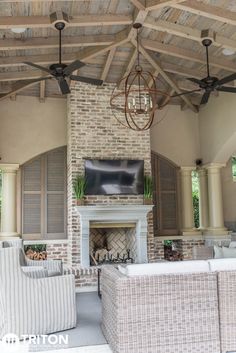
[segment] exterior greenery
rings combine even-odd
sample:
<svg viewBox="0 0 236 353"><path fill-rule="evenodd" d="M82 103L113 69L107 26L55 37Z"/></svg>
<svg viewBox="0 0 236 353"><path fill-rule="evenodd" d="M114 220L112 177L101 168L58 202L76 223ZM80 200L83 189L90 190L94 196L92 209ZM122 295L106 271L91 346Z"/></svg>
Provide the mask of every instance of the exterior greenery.
<svg viewBox="0 0 236 353"><path fill-rule="evenodd" d="M147 199L152 199L153 193L153 184L152 177L148 175L145 175L144 178L144 198Z"/></svg>
<svg viewBox="0 0 236 353"><path fill-rule="evenodd" d="M195 227L198 228L199 226L199 186L197 173L194 171L192 174L192 193L193 201L194 215L194 219Z"/></svg>
<svg viewBox="0 0 236 353"><path fill-rule="evenodd" d="M232 164L232 173L233 181L236 181L236 158L234 155L231 160Z"/></svg>
<svg viewBox="0 0 236 353"><path fill-rule="evenodd" d="M84 198L85 195L86 183L87 185L85 177L81 175L78 175L75 180L73 184L73 186L74 194L77 200L80 200Z"/></svg>

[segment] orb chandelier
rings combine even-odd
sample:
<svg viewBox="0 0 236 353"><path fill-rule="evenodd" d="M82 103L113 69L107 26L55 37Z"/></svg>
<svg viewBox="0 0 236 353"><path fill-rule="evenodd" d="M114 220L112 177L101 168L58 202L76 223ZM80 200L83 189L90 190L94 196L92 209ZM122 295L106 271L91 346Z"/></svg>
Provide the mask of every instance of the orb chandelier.
<svg viewBox="0 0 236 353"><path fill-rule="evenodd" d="M161 109L168 104L170 97L168 93L158 90L156 86L156 81L152 74L148 71L144 71L140 63L139 40L139 31L142 26L140 23L136 23L132 26L137 30L137 64L134 70L132 71L118 82L112 93L110 100L110 104L113 114L119 123L128 128L138 131L148 130L153 124L156 111Z"/></svg>

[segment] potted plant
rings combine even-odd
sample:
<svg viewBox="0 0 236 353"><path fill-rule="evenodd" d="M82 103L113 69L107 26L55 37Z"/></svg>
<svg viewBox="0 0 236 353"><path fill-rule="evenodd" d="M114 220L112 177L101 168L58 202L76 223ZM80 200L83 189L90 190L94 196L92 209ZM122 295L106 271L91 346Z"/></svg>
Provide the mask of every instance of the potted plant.
<svg viewBox="0 0 236 353"><path fill-rule="evenodd" d="M75 196L77 201L77 205L80 206L80 205L84 205L84 200L86 185L86 180L84 176L82 175L78 175L75 180L73 184L73 188Z"/></svg>
<svg viewBox="0 0 236 353"><path fill-rule="evenodd" d="M152 177L148 175L145 175L144 178L144 204L152 204L153 200L152 202L153 188L153 184Z"/></svg>

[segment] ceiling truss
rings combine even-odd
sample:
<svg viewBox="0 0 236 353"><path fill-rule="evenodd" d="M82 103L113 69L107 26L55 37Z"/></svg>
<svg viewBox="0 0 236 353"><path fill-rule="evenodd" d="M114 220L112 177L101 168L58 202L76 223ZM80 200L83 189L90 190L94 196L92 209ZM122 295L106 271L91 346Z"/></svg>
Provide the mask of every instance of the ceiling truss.
<svg viewBox="0 0 236 353"><path fill-rule="evenodd" d="M64 36L63 41L63 48L79 48L79 52L63 55L63 62L68 63L76 59L91 63L104 56L100 78L105 81L117 52L118 48L128 44L132 46L129 58L125 64L120 79L128 74L135 64L136 56L136 30L132 27L132 23L139 22L147 29L159 33L169 34L181 38L201 43L202 39L200 30L167 20L155 19L152 12L167 8L173 8L230 25L236 26L236 13L226 9L204 3L199 0L130 0L134 8L133 16L116 14L74 16L69 19L68 28L78 27L82 28L100 26L121 26L126 29L120 30L115 34L102 34L75 36ZM153 68L153 72L156 76L160 75L169 87L169 92L178 94L185 90L192 90L181 79L175 80L172 74L182 77L190 77L203 78L205 68L201 67L194 71L190 69L158 60L151 52L161 53L173 57L193 62L205 66L205 57L191 50L181 48L172 44L166 44L159 41L143 38L140 47L140 51L148 64ZM51 49L59 47L57 37L38 37L24 40L14 39L0 39L0 51L40 49ZM52 28L49 16L0 16L0 29L5 30L11 28L27 27L32 29L37 28ZM10 95L0 94L0 99L14 96L25 87L26 82L30 86L36 84L32 81L42 76L40 71L28 70L24 71L0 73L0 82L20 80L12 84ZM47 65L57 61L57 54L40 54L36 55L0 57L0 67L15 67L22 66L24 61L31 61L43 65ZM213 71L222 70L229 72L236 72L236 65L233 61L211 58L210 64ZM236 40L214 33L213 38L213 45L217 48L225 48L236 51ZM39 84L39 101L44 103L46 94L46 83L42 80ZM184 105L196 112L198 109L188 96L181 96ZM117 8L118 0L112 0L111 9ZM15 0L2 0L1 3L11 3ZM33 3L39 0L27 0Z"/></svg>

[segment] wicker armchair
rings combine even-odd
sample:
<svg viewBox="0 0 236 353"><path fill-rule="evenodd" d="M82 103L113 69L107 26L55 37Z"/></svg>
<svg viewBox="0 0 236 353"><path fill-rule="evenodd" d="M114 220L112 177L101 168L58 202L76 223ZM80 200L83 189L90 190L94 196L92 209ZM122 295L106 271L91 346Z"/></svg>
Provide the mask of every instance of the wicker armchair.
<svg viewBox="0 0 236 353"><path fill-rule="evenodd" d="M104 266L102 270L102 326L103 332L114 353L142 353L146 352L155 353L220 353L220 347L217 284L217 274L208 272L203 273L160 275L148 275L129 277L121 273L112 266Z"/></svg>
<svg viewBox="0 0 236 353"><path fill-rule="evenodd" d="M47 334L72 328L76 326L75 280L73 275L50 277L36 279L28 277L22 270L20 264L20 249L11 247L4 249L0 249L0 338L9 333L17 334L20 338L24 335L36 335Z"/></svg>

